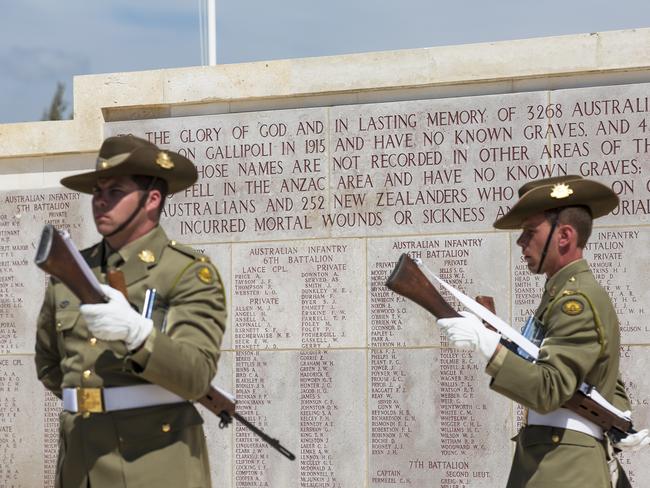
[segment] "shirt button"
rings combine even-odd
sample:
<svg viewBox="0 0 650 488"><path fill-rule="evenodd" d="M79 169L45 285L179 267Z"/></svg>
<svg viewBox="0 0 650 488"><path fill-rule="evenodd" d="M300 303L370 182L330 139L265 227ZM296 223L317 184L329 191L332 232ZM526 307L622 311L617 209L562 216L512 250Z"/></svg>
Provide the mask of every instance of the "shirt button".
<svg viewBox="0 0 650 488"><path fill-rule="evenodd" d="M96 345L97 341L97 338L93 337L89 339L89 343L93 346Z"/></svg>
<svg viewBox="0 0 650 488"><path fill-rule="evenodd" d="M552 435L552 442L555 443L559 443L560 441L560 436L556 434Z"/></svg>
<svg viewBox="0 0 650 488"><path fill-rule="evenodd" d="M84 378L87 379L92 375L92 371L90 370L86 370L82 372Z"/></svg>
<svg viewBox="0 0 650 488"><path fill-rule="evenodd" d="M56 325L57 330L59 330L63 327L62 326L61 322L57 322Z"/></svg>
<svg viewBox="0 0 650 488"><path fill-rule="evenodd" d="M162 432L166 433L170 432L171 428L170 424L164 423L161 428Z"/></svg>

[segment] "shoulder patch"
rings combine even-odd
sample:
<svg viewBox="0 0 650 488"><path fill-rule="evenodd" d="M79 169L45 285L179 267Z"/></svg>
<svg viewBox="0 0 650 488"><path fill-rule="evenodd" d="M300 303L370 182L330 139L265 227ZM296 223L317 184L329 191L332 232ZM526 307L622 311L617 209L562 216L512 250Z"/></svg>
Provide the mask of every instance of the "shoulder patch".
<svg viewBox="0 0 650 488"><path fill-rule="evenodd" d="M200 280L201 281L206 284L211 284L214 280L214 276L211 270L208 266L201 266L197 272L197 275Z"/></svg>
<svg viewBox="0 0 650 488"><path fill-rule="evenodd" d="M581 314L584 309L584 305L579 301L574 299L570 299L563 303L562 307L562 311L568 315L574 316Z"/></svg>

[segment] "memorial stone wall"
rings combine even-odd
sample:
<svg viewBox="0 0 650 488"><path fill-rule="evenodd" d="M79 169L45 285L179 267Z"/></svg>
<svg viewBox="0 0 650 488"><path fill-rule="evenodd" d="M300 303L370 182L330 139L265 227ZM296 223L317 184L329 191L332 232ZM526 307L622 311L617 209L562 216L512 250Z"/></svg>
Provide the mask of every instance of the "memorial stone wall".
<svg viewBox="0 0 650 488"><path fill-rule="evenodd" d="M615 190L621 203L611 215L598 220L585 253L597 278L610 294L620 320L622 369L638 426L650 425L648 366L650 292L644 281L650 265L650 84L635 84L475 96L109 122L103 128L104 136L131 133L191 158L201 175L194 186L167 199L162 222L170 237L204 251L220 269L228 294L229 322L215 383L235 394L240 413L296 453L296 462L286 460L239 424L220 430L217 419L204 412L215 486L243 488L273 487L348 488L503 486L511 463L512 438L524 418L522 408L489 390L483 362L475 353L449 348L430 314L386 289L384 283L402 252L421 258L430 269L469 295L493 295L498 315L518 328L536 308L544 280L529 273L516 245L517 232L495 231L490 225L516 201L518 187L532 179L570 174L596 179ZM53 486L60 402L37 383L33 366L34 324L46 277L31 264L42 223L49 222L69 230L80 247L98 240L90 218L89 199L61 188L3 191L0 199L0 487ZM650 471L640 454L622 456L634 486L642 486Z"/></svg>

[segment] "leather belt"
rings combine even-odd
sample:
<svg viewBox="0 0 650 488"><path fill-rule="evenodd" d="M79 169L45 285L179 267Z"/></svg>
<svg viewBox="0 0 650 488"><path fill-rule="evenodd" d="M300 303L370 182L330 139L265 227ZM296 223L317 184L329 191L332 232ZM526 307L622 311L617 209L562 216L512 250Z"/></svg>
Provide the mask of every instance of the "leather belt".
<svg viewBox="0 0 650 488"><path fill-rule="evenodd" d="M97 388L86 388L80 387L63 389L63 409L73 413L99 413L183 402L187 400L157 385L149 384L117 387Z"/></svg>
<svg viewBox="0 0 650 488"><path fill-rule="evenodd" d="M547 414L541 414L529 409L527 425L539 425L562 428L581 432L589 435L599 440L603 440L603 429L596 424L565 408L564 407Z"/></svg>

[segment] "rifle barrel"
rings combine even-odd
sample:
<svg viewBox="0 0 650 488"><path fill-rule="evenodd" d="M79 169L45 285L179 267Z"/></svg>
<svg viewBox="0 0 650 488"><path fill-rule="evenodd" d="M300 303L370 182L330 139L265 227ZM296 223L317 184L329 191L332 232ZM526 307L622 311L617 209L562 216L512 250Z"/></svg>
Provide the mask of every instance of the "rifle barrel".
<svg viewBox="0 0 650 488"><path fill-rule="evenodd" d="M277 439L272 438L262 431L239 414L235 412L233 416L240 422L266 442L290 460L295 460L295 455L287 449L281 445Z"/></svg>

